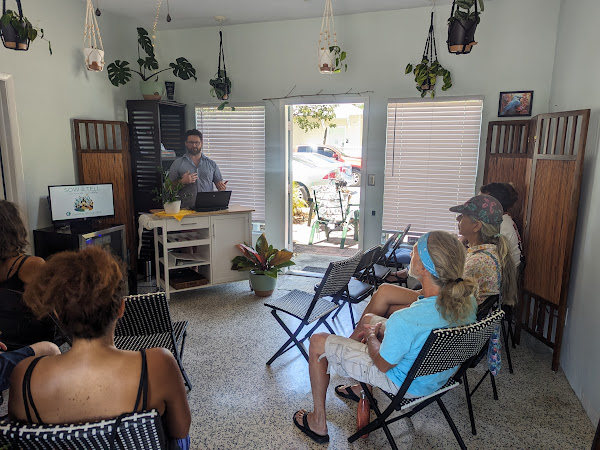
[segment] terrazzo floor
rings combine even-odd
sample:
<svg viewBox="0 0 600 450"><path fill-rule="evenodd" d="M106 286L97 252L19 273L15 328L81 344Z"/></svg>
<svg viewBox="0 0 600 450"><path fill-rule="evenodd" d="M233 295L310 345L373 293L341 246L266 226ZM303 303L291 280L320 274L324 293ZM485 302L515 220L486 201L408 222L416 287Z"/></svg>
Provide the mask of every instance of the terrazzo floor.
<svg viewBox="0 0 600 450"><path fill-rule="evenodd" d="M317 445L293 426L292 415L300 408L313 409L307 363L296 348L284 354L269 367L264 364L287 338L260 297L252 295L247 281L173 294L170 305L173 320L189 320L189 328L183 361L194 387L188 395L192 416L191 449L389 449L385 434L379 430L351 445L346 441L356 428L356 404L336 397L333 386L352 382L333 373L328 393L327 407L330 444ZM469 449L590 449L595 430L561 370L555 373L550 368L552 355L550 349L524 333L519 347L511 351L515 373L509 374L506 363L497 379L499 400L493 400L489 381L484 382L473 398L478 435L471 435L464 391L461 386L446 394L443 399ZM390 428L398 447L411 449L433 449L458 448L457 444L439 408L434 403L412 418L396 422ZM294 288L312 292L316 278L281 275L274 296L282 296ZM332 256L313 255L297 255L295 260L299 269L307 265L326 267ZM347 335L352 331L346 306L332 325L337 334ZM482 365L468 374L471 385L480 378L484 371ZM155 291L151 283L141 283L140 291ZM360 314L365 305L355 305L355 314ZM381 405L385 401L380 392L375 391ZM285 322L292 326L298 323L291 318ZM6 400L0 411L6 410Z"/></svg>
<svg viewBox="0 0 600 450"><path fill-rule="evenodd" d="M172 295L171 302L173 320L189 320L189 324L184 363L194 386L188 397L193 418L190 434L193 449L315 449L328 447L314 443L293 426L292 415L300 408L312 409L312 401L307 362L296 349L284 354L269 367L264 364L288 337L263 305L264 300L251 294L246 281ZM489 381L485 382L473 398L478 435L471 435L464 391L461 386L448 393L444 400L468 448L569 449L589 449L594 435L594 428L561 370L551 371L551 350L524 333L520 345L512 351L515 374L509 374L506 363L497 379L499 400L493 400ZM456 442L439 408L434 403L410 419L397 422L390 427L399 447L416 449L457 448ZM328 449L369 449L390 448L383 432L379 430L353 444L347 443L347 438L354 433L356 424L356 404L337 398L332 387L352 381L333 374L328 393L327 406L330 442ZM293 289L312 291L316 278L281 275L274 296L281 296ZM319 255L300 255L295 259L299 267L306 265L326 267L331 257ZM337 333L347 335L352 331L346 307L333 324ZM482 365L470 373L469 380L473 383L485 372ZM355 312L360 313L364 305L357 305ZM292 325L297 323L292 319L285 322ZM385 400L377 393L380 403Z"/></svg>

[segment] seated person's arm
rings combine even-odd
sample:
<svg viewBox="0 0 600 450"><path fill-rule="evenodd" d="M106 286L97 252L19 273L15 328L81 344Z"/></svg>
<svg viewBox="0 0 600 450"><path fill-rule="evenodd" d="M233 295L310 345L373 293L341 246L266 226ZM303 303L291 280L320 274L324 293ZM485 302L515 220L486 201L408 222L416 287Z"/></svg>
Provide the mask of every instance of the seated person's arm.
<svg viewBox="0 0 600 450"><path fill-rule="evenodd" d="M175 359L171 353L166 349L162 348L148 349L148 367L150 390L151 397L154 397L153 389L157 390L159 395L164 399L165 405L165 409L164 418L166 421L169 436L172 438L183 439L188 435L191 422L191 415L184 384L181 372Z"/></svg>
<svg viewBox="0 0 600 450"><path fill-rule="evenodd" d="M397 364L391 364L382 357L379 352L381 344L377 335L381 335L380 330L382 323L380 322L373 326L367 325L364 326L365 330L365 338L369 354L375 365L381 372L385 373L394 367Z"/></svg>
<svg viewBox="0 0 600 450"><path fill-rule="evenodd" d="M45 260L39 257L31 256L23 264L23 265L19 271L19 278L26 284L30 283L38 276L39 272L45 264Z"/></svg>

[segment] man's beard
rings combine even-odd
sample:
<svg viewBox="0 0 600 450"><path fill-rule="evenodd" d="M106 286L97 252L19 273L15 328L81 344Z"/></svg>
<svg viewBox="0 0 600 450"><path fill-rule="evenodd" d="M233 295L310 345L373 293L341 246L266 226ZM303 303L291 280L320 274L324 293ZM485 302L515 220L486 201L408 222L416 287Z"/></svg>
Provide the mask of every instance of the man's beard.
<svg viewBox="0 0 600 450"><path fill-rule="evenodd" d="M200 148L194 147L196 148L188 149L188 153L195 156L201 153L202 149Z"/></svg>

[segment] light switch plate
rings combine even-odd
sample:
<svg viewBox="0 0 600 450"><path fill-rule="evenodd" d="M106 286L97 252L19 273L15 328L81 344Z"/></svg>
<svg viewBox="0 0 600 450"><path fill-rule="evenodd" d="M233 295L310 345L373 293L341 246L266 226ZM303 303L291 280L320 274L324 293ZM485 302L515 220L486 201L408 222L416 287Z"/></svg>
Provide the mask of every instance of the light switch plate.
<svg viewBox="0 0 600 450"><path fill-rule="evenodd" d="M369 174L368 177L368 186L375 186L375 174Z"/></svg>

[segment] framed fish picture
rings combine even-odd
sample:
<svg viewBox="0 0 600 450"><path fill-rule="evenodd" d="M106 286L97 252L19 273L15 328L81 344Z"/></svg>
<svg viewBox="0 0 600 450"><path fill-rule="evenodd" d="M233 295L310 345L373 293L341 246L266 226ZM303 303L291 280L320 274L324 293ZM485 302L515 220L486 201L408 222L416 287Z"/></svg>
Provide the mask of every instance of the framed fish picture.
<svg viewBox="0 0 600 450"><path fill-rule="evenodd" d="M534 91L514 91L510 92L501 92L499 99L498 117L528 116L532 116L532 104Z"/></svg>

